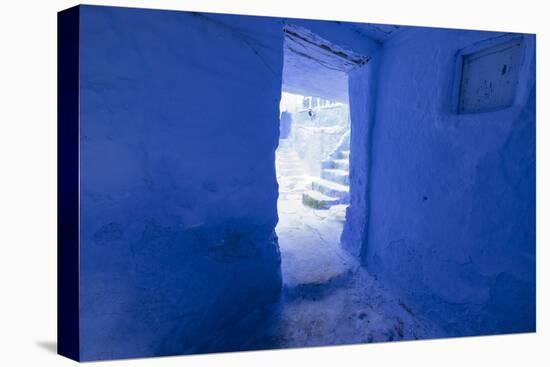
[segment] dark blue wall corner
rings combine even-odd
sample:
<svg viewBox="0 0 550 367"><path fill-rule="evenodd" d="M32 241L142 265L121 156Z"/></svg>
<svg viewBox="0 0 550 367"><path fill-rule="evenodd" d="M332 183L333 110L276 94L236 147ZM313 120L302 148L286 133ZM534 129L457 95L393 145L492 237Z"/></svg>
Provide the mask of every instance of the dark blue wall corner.
<svg viewBox="0 0 550 367"><path fill-rule="evenodd" d="M58 290L57 299L58 303L57 320L57 346L59 354L75 360L79 360L79 255L79 132L79 16L80 10L78 6L58 13L58 152L58 190L57 194L58 206L58 244L57 253L58 265L57 284Z"/></svg>

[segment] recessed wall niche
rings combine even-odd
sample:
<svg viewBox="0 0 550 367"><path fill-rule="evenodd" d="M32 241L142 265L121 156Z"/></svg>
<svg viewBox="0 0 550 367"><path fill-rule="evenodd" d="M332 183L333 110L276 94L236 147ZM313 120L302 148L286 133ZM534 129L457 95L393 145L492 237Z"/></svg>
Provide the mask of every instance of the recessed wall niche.
<svg viewBox="0 0 550 367"><path fill-rule="evenodd" d="M510 40L461 54L462 62L460 88L458 106L458 113L462 114L471 113L477 113L498 110L511 106L514 102L518 80L518 72L521 64L522 46L522 38L515 38Z"/></svg>

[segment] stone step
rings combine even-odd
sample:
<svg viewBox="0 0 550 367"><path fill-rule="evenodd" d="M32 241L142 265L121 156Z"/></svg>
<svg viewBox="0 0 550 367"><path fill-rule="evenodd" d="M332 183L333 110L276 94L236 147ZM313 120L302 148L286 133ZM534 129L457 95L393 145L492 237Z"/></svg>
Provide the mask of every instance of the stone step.
<svg viewBox="0 0 550 367"><path fill-rule="evenodd" d="M333 160L333 168L349 171L349 160L347 159L337 159Z"/></svg>
<svg viewBox="0 0 550 367"><path fill-rule="evenodd" d="M339 199L328 196L321 193L317 191L310 190L302 193L302 200L303 204L312 208L317 209L329 209L333 205L339 204Z"/></svg>
<svg viewBox="0 0 550 367"><path fill-rule="evenodd" d="M334 182L322 179L317 179L312 182L312 187L311 185L312 190L320 192L325 195L339 199L339 204L345 204L349 203L349 187L344 185L339 184Z"/></svg>
<svg viewBox="0 0 550 367"><path fill-rule="evenodd" d="M323 161L322 162L322 168L335 169L340 169L344 170L349 171L349 160L347 159L339 158L337 159L327 159Z"/></svg>
<svg viewBox="0 0 550 367"><path fill-rule="evenodd" d="M321 173L321 178L325 179L326 180L345 185L349 186L349 172L344 170L338 169L323 169Z"/></svg>
<svg viewBox="0 0 550 367"><path fill-rule="evenodd" d="M340 159L345 159L349 160L350 152L349 150L343 150L339 152L339 155L338 153Z"/></svg>

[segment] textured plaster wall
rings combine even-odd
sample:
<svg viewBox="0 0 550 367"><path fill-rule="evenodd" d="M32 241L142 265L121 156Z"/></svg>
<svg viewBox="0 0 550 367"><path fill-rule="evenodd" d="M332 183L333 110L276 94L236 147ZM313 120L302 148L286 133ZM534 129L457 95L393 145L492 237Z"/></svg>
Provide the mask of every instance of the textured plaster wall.
<svg viewBox="0 0 550 367"><path fill-rule="evenodd" d="M524 36L525 51L522 56L515 102L511 107L491 112L460 115L456 113L453 87L456 82L456 56L460 49L500 35L495 33L421 28L413 28L401 32L385 43L379 57L379 75L373 117L370 173L368 177L368 239L363 242L362 257L369 271L402 292L403 297L421 306L424 311L440 321L450 335L533 331L535 327L535 87L534 36ZM352 124L352 166L357 163L357 148L364 149L356 140L358 129ZM352 168L352 180L362 180ZM352 102L354 91L351 83Z"/></svg>
<svg viewBox="0 0 550 367"><path fill-rule="evenodd" d="M277 186L273 156L277 145L283 56L282 24L273 19L117 8L82 6L81 10L80 89L80 230L80 264L81 358L85 360L217 351L240 348L240 335L231 328L236 321L278 299L281 285L280 258L274 228L277 221Z"/></svg>
<svg viewBox="0 0 550 367"><path fill-rule="evenodd" d="M341 238L342 246L355 256L360 256L362 247L366 246L369 215L370 181L369 177L372 153L372 128L375 122L376 115L375 111L377 86L379 75L380 54L376 53L368 64L349 72L349 104L351 122L350 137L350 174L350 204L346 210L346 219Z"/></svg>

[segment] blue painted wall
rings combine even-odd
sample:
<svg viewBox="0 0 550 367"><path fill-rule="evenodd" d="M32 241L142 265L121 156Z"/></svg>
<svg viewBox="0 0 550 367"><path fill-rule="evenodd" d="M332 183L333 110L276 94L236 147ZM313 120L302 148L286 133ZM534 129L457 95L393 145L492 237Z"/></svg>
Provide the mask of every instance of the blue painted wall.
<svg viewBox="0 0 550 367"><path fill-rule="evenodd" d="M525 36L515 102L511 107L491 112L457 115L455 108L457 75L456 60L460 50L501 35L497 33L421 28L410 28L401 32L384 44L380 53L376 56L379 67L372 133L367 239L362 249L362 257L369 271L399 290L403 296L440 321L450 335L463 335L535 331L535 83L534 36Z"/></svg>
<svg viewBox="0 0 550 367"><path fill-rule="evenodd" d="M277 188L274 163L274 153L278 140L279 101L281 92L283 35L281 23L263 18L193 14L195 13L83 6L81 10L80 67L80 177L81 212L80 267L81 356L83 360L219 351L240 348L239 337L230 330L233 324L250 313L278 299L281 284L280 259L275 233Z"/></svg>

